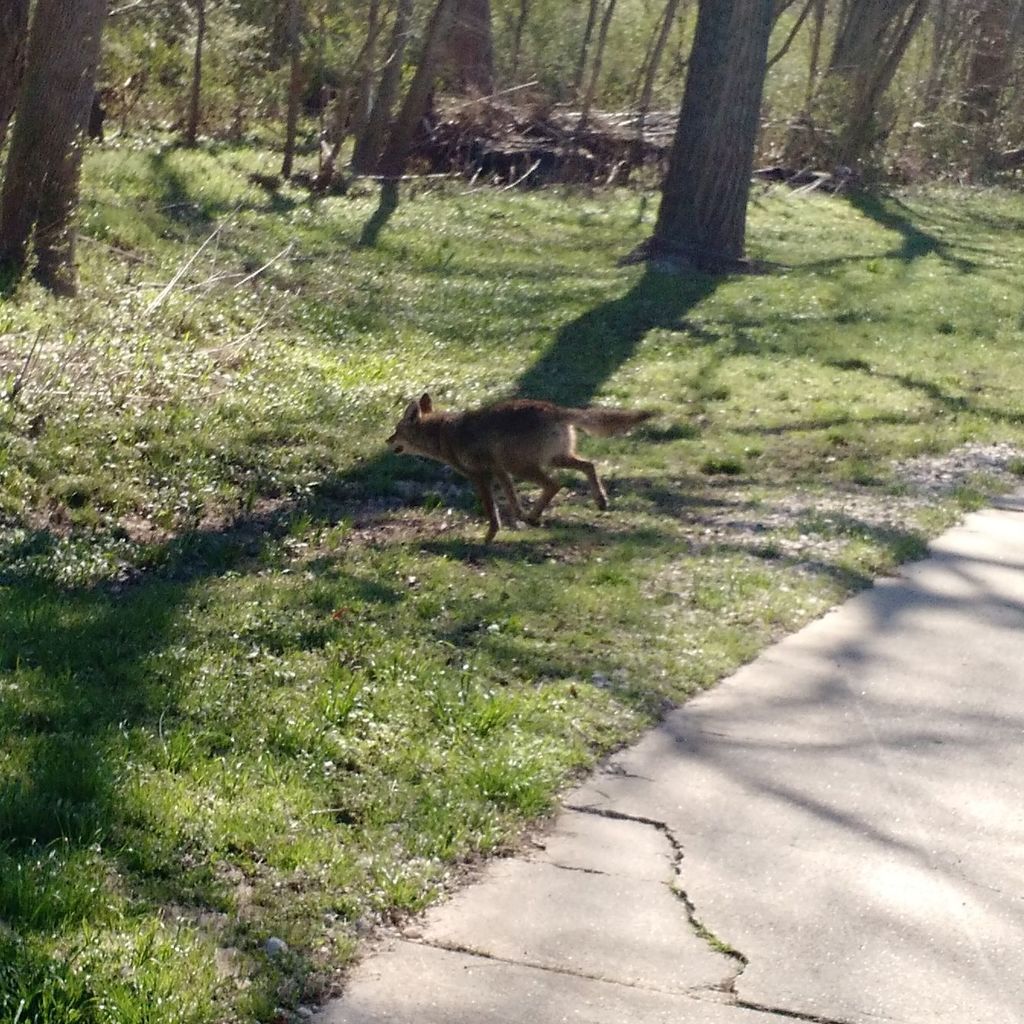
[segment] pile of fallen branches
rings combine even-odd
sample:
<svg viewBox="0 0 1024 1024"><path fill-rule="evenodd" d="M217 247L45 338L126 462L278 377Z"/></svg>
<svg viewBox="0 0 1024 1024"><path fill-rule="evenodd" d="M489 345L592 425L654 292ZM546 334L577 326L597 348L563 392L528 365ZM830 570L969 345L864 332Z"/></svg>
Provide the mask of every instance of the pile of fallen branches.
<svg viewBox="0 0 1024 1024"><path fill-rule="evenodd" d="M491 98L466 101L440 101L424 119L412 153L412 163L427 173L457 173L480 183L537 186L562 182L622 184L640 167L653 167L663 172L674 132L676 115L670 112L649 112L642 120L637 113L590 113L582 126L580 112L566 108L535 105L516 105Z"/></svg>

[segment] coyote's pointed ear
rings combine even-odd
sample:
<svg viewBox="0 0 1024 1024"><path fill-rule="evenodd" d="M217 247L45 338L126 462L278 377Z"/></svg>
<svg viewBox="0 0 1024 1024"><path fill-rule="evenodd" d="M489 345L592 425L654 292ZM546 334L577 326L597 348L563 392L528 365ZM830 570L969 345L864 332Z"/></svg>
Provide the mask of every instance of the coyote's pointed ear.
<svg viewBox="0 0 1024 1024"><path fill-rule="evenodd" d="M432 399L428 393L424 393L419 400L419 409L421 413L427 414L432 412Z"/></svg>
<svg viewBox="0 0 1024 1024"><path fill-rule="evenodd" d="M412 401L406 408L402 418L403 422L415 422L419 417L420 411L419 406L416 401Z"/></svg>

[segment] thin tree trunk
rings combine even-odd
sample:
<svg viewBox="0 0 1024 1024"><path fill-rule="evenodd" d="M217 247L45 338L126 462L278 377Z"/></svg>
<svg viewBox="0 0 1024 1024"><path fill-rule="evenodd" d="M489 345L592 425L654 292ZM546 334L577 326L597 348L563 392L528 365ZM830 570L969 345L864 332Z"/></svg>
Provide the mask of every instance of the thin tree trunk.
<svg viewBox="0 0 1024 1024"><path fill-rule="evenodd" d="M586 92L582 100L580 116L576 129L577 133L582 133L586 128L595 95L602 66L610 26L616 6L617 0L607 0L605 10L602 18L595 52L591 67L590 76Z"/></svg>
<svg viewBox="0 0 1024 1024"><path fill-rule="evenodd" d="M783 58L789 50L808 16L818 0L808 0L805 5L780 48L768 61L767 66L769 70Z"/></svg>
<svg viewBox="0 0 1024 1024"><path fill-rule="evenodd" d="M322 163L314 184L318 191L327 188L332 180L336 163L343 144L348 134L348 126L354 111L363 101L363 90L367 81L372 81L374 55L381 26L371 20L366 40L354 63L352 72L345 76L338 88L336 97L331 107L330 121L326 133L321 132L321 151ZM372 107L362 119L363 125L357 126L360 119L357 110L354 117L357 124L352 133L356 136L356 151L353 155L352 165L359 172L368 173L373 170L372 166L360 167L359 145L369 127L373 112ZM372 83L366 90L366 102L372 101Z"/></svg>
<svg viewBox="0 0 1024 1024"><path fill-rule="evenodd" d="M735 268L744 262L746 214L758 130L769 39L773 18L773 0L701 0L684 96L655 229L649 248L650 256L679 258L711 273Z"/></svg>
<svg viewBox="0 0 1024 1024"><path fill-rule="evenodd" d="M366 41L356 63L357 80L355 106L352 134L357 138L363 135L369 122L373 101L375 67L377 60L378 42L383 26L380 10L380 0L371 0L369 9Z"/></svg>
<svg viewBox="0 0 1024 1024"><path fill-rule="evenodd" d="M894 30L881 35L874 34L869 41L864 34L856 40L853 48L840 58L845 61L866 61L870 52L872 59L866 63L839 65L845 70L852 68L853 96L839 137L836 161L839 165L854 167L861 162L874 143L874 121L880 100L888 88L903 57L928 8L929 0L915 0L902 21L890 26ZM862 49L867 41L870 46L869 50Z"/></svg>
<svg viewBox="0 0 1024 1024"><path fill-rule="evenodd" d="M5 0L0 6L0 149L2 149L11 117L15 109L18 92L24 69L28 28L29 0Z"/></svg>
<svg viewBox="0 0 1024 1024"><path fill-rule="evenodd" d="M650 109L656 77L672 28L677 16L682 0L668 0L647 58L641 90L637 105L637 121L636 138L631 156L631 166L636 166L642 162L643 152L643 140L646 118Z"/></svg>
<svg viewBox="0 0 1024 1024"><path fill-rule="evenodd" d="M19 279L27 266L29 246L33 244L37 262L35 273L42 284L58 294L74 294L76 286L74 262L75 248L74 214L77 208L83 132L88 121L107 5L105 0L36 0L29 37L26 62L0 202L0 276L8 283Z"/></svg>
<svg viewBox="0 0 1024 1024"><path fill-rule="evenodd" d="M650 108L656 78L672 28L677 17L682 0L668 0L656 35L647 60L638 104L639 118L641 125Z"/></svg>
<svg viewBox="0 0 1024 1024"><path fill-rule="evenodd" d="M949 53L951 20L950 11L950 0L936 0L932 26L931 59L924 94L923 112L926 117L933 116L938 109L941 102L947 75L947 58Z"/></svg>
<svg viewBox="0 0 1024 1024"><path fill-rule="evenodd" d="M403 173L419 121L425 113L445 52L450 32L460 9L461 0L438 0L430 20L421 57L400 109L391 127L379 164L379 172L386 177L398 177Z"/></svg>
<svg viewBox="0 0 1024 1024"><path fill-rule="evenodd" d="M459 10L460 0L438 0L429 23L421 57L400 109L392 125L379 162L379 173L384 176L378 208L364 227L360 239L360 246L372 246L399 203L398 179L404 171L418 123L426 111L433 88L445 54L449 35Z"/></svg>
<svg viewBox="0 0 1024 1024"><path fill-rule="evenodd" d="M290 66L286 120L286 130L281 175L286 179L291 177L294 159L302 82L301 71L301 19L300 0L288 0L288 47Z"/></svg>
<svg viewBox="0 0 1024 1024"><path fill-rule="evenodd" d="M816 0L814 8L814 14L808 70L808 76L804 102L804 111L809 110L813 99L819 72L822 39L826 10L827 0Z"/></svg>
<svg viewBox="0 0 1024 1024"><path fill-rule="evenodd" d="M193 57L193 63L189 107L185 139L186 146L195 146L197 139L200 114L203 51L206 29L206 0L189 0L196 16L196 36Z"/></svg>
<svg viewBox="0 0 1024 1024"><path fill-rule="evenodd" d="M357 136L352 161L353 168L357 173L366 174L375 172L384 145L387 129L398 95L414 0L398 0L393 29L389 56L381 73L381 79L366 126L361 135Z"/></svg>
<svg viewBox="0 0 1024 1024"><path fill-rule="evenodd" d="M577 95L582 87L589 48L594 29L597 22L600 0L590 0L587 19L581 44L573 79L573 92Z"/></svg>
<svg viewBox="0 0 1024 1024"><path fill-rule="evenodd" d="M514 83L518 74L521 55L523 37L530 10L530 0L519 0L519 8L513 34L511 72Z"/></svg>

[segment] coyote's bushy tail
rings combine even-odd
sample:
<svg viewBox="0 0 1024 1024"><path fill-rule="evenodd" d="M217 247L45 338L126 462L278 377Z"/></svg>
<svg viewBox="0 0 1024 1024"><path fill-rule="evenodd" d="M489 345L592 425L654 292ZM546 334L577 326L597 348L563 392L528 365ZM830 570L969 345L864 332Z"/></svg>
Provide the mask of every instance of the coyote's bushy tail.
<svg viewBox="0 0 1024 1024"><path fill-rule="evenodd" d="M626 433L635 426L653 417L655 412L647 410L636 411L608 408L593 407L567 410L571 413L571 422L593 436L604 437Z"/></svg>

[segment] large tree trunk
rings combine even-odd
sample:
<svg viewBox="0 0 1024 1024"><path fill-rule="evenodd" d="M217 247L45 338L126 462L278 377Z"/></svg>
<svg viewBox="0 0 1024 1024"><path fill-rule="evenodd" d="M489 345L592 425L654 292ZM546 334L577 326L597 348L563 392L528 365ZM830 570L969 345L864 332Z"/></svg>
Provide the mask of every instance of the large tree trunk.
<svg viewBox="0 0 1024 1024"><path fill-rule="evenodd" d="M459 92L486 96L494 93L495 83L493 32L490 0L461 0L458 13L447 43L447 75L453 87Z"/></svg>
<svg viewBox="0 0 1024 1024"><path fill-rule="evenodd" d="M18 91L24 70L29 10L29 0L4 0L0 5L0 149L4 143L9 123L15 108Z"/></svg>
<svg viewBox="0 0 1024 1024"><path fill-rule="evenodd" d="M705 271L716 272L737 268L744 260L746 213L758 131L768 44L774 13L773 0L701 0L685 91L655 229L649 248L651 257L679 257Z"/></svg>
<svg viewBox="0 0 1024 1024"><path fill-rule="evenodd" d="M398 0L393 27L390 50L365 128L356 139L352 162L353 169L358 173L367 174L375 172L384 146L386 133L398 95L406 45L408 40L413 4L413 0Z"/></svg>
<svg viewBox="0 0 1024 1024"><path fill-rule="evenodd" d="M203 51L206 29L206 0L188 0L196 15L196 35L193 56L193 65L185 139L186 146L195 146L197 139L200 114Z"/></svg>
<svg viewBox="0 0 1024 1024"><path fill-rule="evenodd" d="M76 209L83 146L82 137L90 111L107 0L37 0L32 20L25 67L0 204L0 276L9 281L19 279L27 265L29 246L33 242L37 262L35 274L46 287L60 294L73 294L76 286L74 263L75 234L73 220Z"/></svg>
<svg viewBox="0 0 1024 1024"><path fill-rule="evenodd" d="M288 0L288 47L290 68L287 101L285 140L281 174L284 179L291 178L295 151L302 82L301 71L301 13L299 0Z"/></svg>

